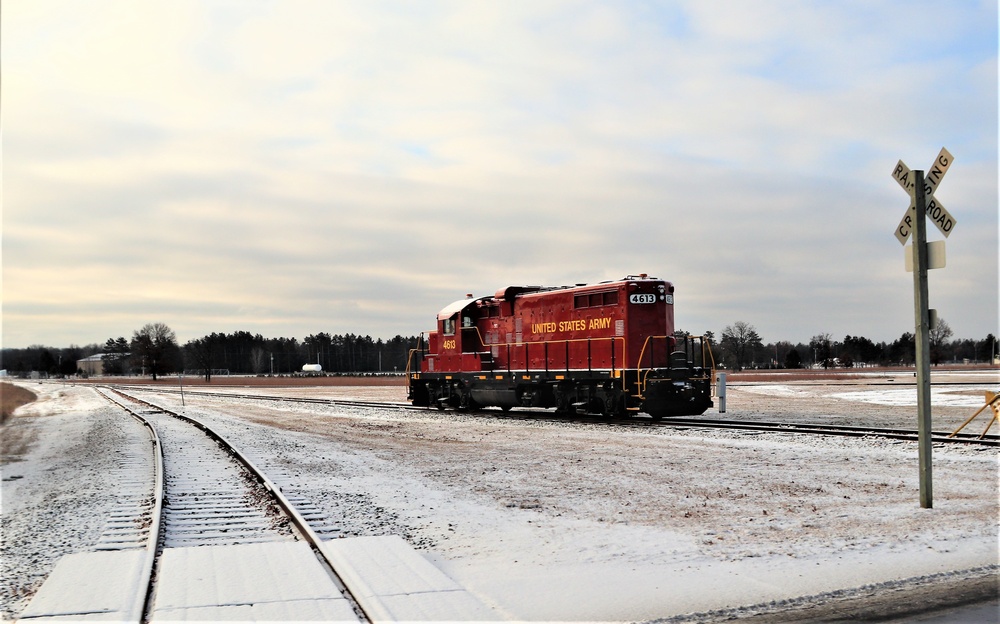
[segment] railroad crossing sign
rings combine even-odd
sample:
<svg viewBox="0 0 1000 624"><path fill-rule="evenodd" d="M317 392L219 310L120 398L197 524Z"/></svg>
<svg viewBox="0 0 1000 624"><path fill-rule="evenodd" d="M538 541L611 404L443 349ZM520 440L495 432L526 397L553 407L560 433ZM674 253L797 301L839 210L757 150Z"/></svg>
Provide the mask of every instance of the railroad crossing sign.
<svg viewBox="0 0 1000 624"><path fill-rule="evenodd" d="M917 385L918 452L920 491L920 504L922 508L931 508L933 499L932 486L932 467L929 335L934 316L928 305L927 269L944 265L943 241L937 242L933 252L927 243L926 222L921 212L931 219L946 238L955 226L955 220L933 195L954 159L946 149L942 148L927 174L920 170L911 171L900 159L891 175L911 197L910 206L895 231L895 236L904 247L907 239L913 234L913 245L907 251L911 260L914 281L915 357ZM939 256L931 261L930 255Z"/></svg>
<svg viewBox="0 0 1000 624"><path fill-rule="evenodd" d="M935 224L945 237L949 236L956 223L955 219L934 196L934 192L952 163L954 157L943 147L924 178L924 192L926 200L926 214ZM905 245L914 227L916 214L915 182L911 171L900 159L892 172L892 176L911 197L910 205L896 229L895 234L901 245Z"/></svg>

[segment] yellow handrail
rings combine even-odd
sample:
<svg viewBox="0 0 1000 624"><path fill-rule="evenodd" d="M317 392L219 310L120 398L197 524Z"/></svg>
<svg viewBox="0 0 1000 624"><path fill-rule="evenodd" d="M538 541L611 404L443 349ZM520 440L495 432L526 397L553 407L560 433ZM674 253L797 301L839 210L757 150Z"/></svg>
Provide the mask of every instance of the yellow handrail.
<svg viewBox="0 0 1000 624"><path fill-rule="evenodd" d="M639 372L636 384L637 384L637 396L641 398L644 395L647 382L646 381L647 376L652 369L652 365L643 372ZM651 341L657 339L662 339L666 340L668 336L664 335L662 336L647 336L639 355L636 365L636 370L641 371L640 366L644 356L647 346L649 346Z"/></svg>
<svg viewBox="0 0 1000 624"><path fill-rule="evenodd" d="M711 347L711 340L704 336L700 336L701 339L703 363L705 360L705 351L707 347L709 359L711 361L710 374L710 379L714 381L716 369L714 358L714 353Z"/></svg>
<svg viewBox="0 0 1000 624"><path fill-rule="evenodd" d="M619 336L596 338L586 338L566 339L492 343L485 341L477 324L472 326L460 328L462 330L475 330L480 344L485 348L507 348L508 352L513 347L524 346L527 353L527 345L566 345L570 343L616 341L621 341L621 358L622 366L616 369L612 366L612 371L619 370L625 371L629 369L626 359L627 347L625 337ZM640 365L652 340L660 339L667 340L668 336L662 336L647 336L641 350L634 368L639 373L637 382L640 398L646 390L646 378L653 368L652 365L644 370ZM702 363L712 362L707 368L710 372L708 378L713 380L715 372L714 354L711 349L711 342L704 336L687 336L687 338L696 338L700 339L702 353ZM411 349L407 363L407 378L409 383L413 354L420 349ZM622 388L626 389L626 375L621 375ZM585 370L583 369L570 369L568 359L566 365L566 370Z"/></svg>
<svg viewBox="0 0 1000 624"><path fill-rule="evenodd" d="M639 358L636 364L636 369L639 373L637 383L638 396L641 398L644 394L646 388L648 375L653 369L652 365L648 368L644 370L640 366L647 347L651 340L660 339L666 340L669 336L648 336L640 352ZM699 338L702 352L701 356L701 360L703 364L702 368L705 368L704 364L711 360L708 379L714 379L715 371L714 354L712 353L710 340L704 336L687 335L685 339ZM706 348L708 355L706 359Z"/></svg>
<svg viewBox="0 0 1000 624"><path fill-rule="evenodd" d="M621 352L621 362L625 363L626 357L626 339L622 336L617 336L594 338L560 339L554 340L544 340L512 342L500 342L492 343L485 341L478 326L474 325L473 326L460 328L463 330L475 330L480 343L484 348L505 347L509 349L513 347L529 345L548 345L591 342L612 342L619 341L622 343ZM567 360L566 370L583 370L585 369L570 369L568 361ZM628 367L624 366L617 367L623 370ZM615 367L611 370L617 370Z"/></svg>
<svg viewBox="0 0 1000 624"><path fill-rule="evenodd" d="M422 351L424 335L421 331L418 341L418 347L409 350L405 372L405 376L407 381L407 388L409 393L411 381L412 362L415 352Z"/></svg>

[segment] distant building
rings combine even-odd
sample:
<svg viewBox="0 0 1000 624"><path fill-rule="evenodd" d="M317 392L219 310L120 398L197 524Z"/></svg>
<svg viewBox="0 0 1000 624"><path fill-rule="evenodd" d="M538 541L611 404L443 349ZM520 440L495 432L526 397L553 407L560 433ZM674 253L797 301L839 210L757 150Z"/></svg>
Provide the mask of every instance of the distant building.
<svg viewBox="0 0 1000 624"><path fill-rule="evenodd" d="M78 370L88 375L99 375L103 374L103 353L98 353L76 361L76 365Z"/></svg>

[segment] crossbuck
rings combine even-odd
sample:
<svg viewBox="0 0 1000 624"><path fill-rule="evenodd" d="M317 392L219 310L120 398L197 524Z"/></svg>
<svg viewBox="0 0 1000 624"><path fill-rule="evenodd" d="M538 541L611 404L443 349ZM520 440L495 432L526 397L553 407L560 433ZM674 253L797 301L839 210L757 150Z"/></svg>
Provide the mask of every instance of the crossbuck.
<svg viewBox="0 0 1000 624"><path fill-rule="evenodd" d="M945 237L949 236L956 223L955 219L936 198L933 194L953 161L953 157L943 146L924 178L924 191L926 199L926 214L939 229ZM903 246L910 236L914 226L916 215L916 205L914 176L902 160L899 160L891 175L910 196L910 205L896 229L895 235Z"/></svg>

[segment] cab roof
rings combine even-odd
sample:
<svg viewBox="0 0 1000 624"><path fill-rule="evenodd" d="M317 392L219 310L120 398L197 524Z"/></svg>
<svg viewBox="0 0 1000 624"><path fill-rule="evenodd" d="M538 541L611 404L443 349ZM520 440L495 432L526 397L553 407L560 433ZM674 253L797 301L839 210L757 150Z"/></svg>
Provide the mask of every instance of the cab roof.
<svg viewBox="0 0 1000 624"><path fill-rule="evenodd" d="M483 298L476 299L472 298L466 298L461 300L453 302L444 308L438 313L437 318L439 320L443 320L451 317L457 313L474 304Z"/></svg>

